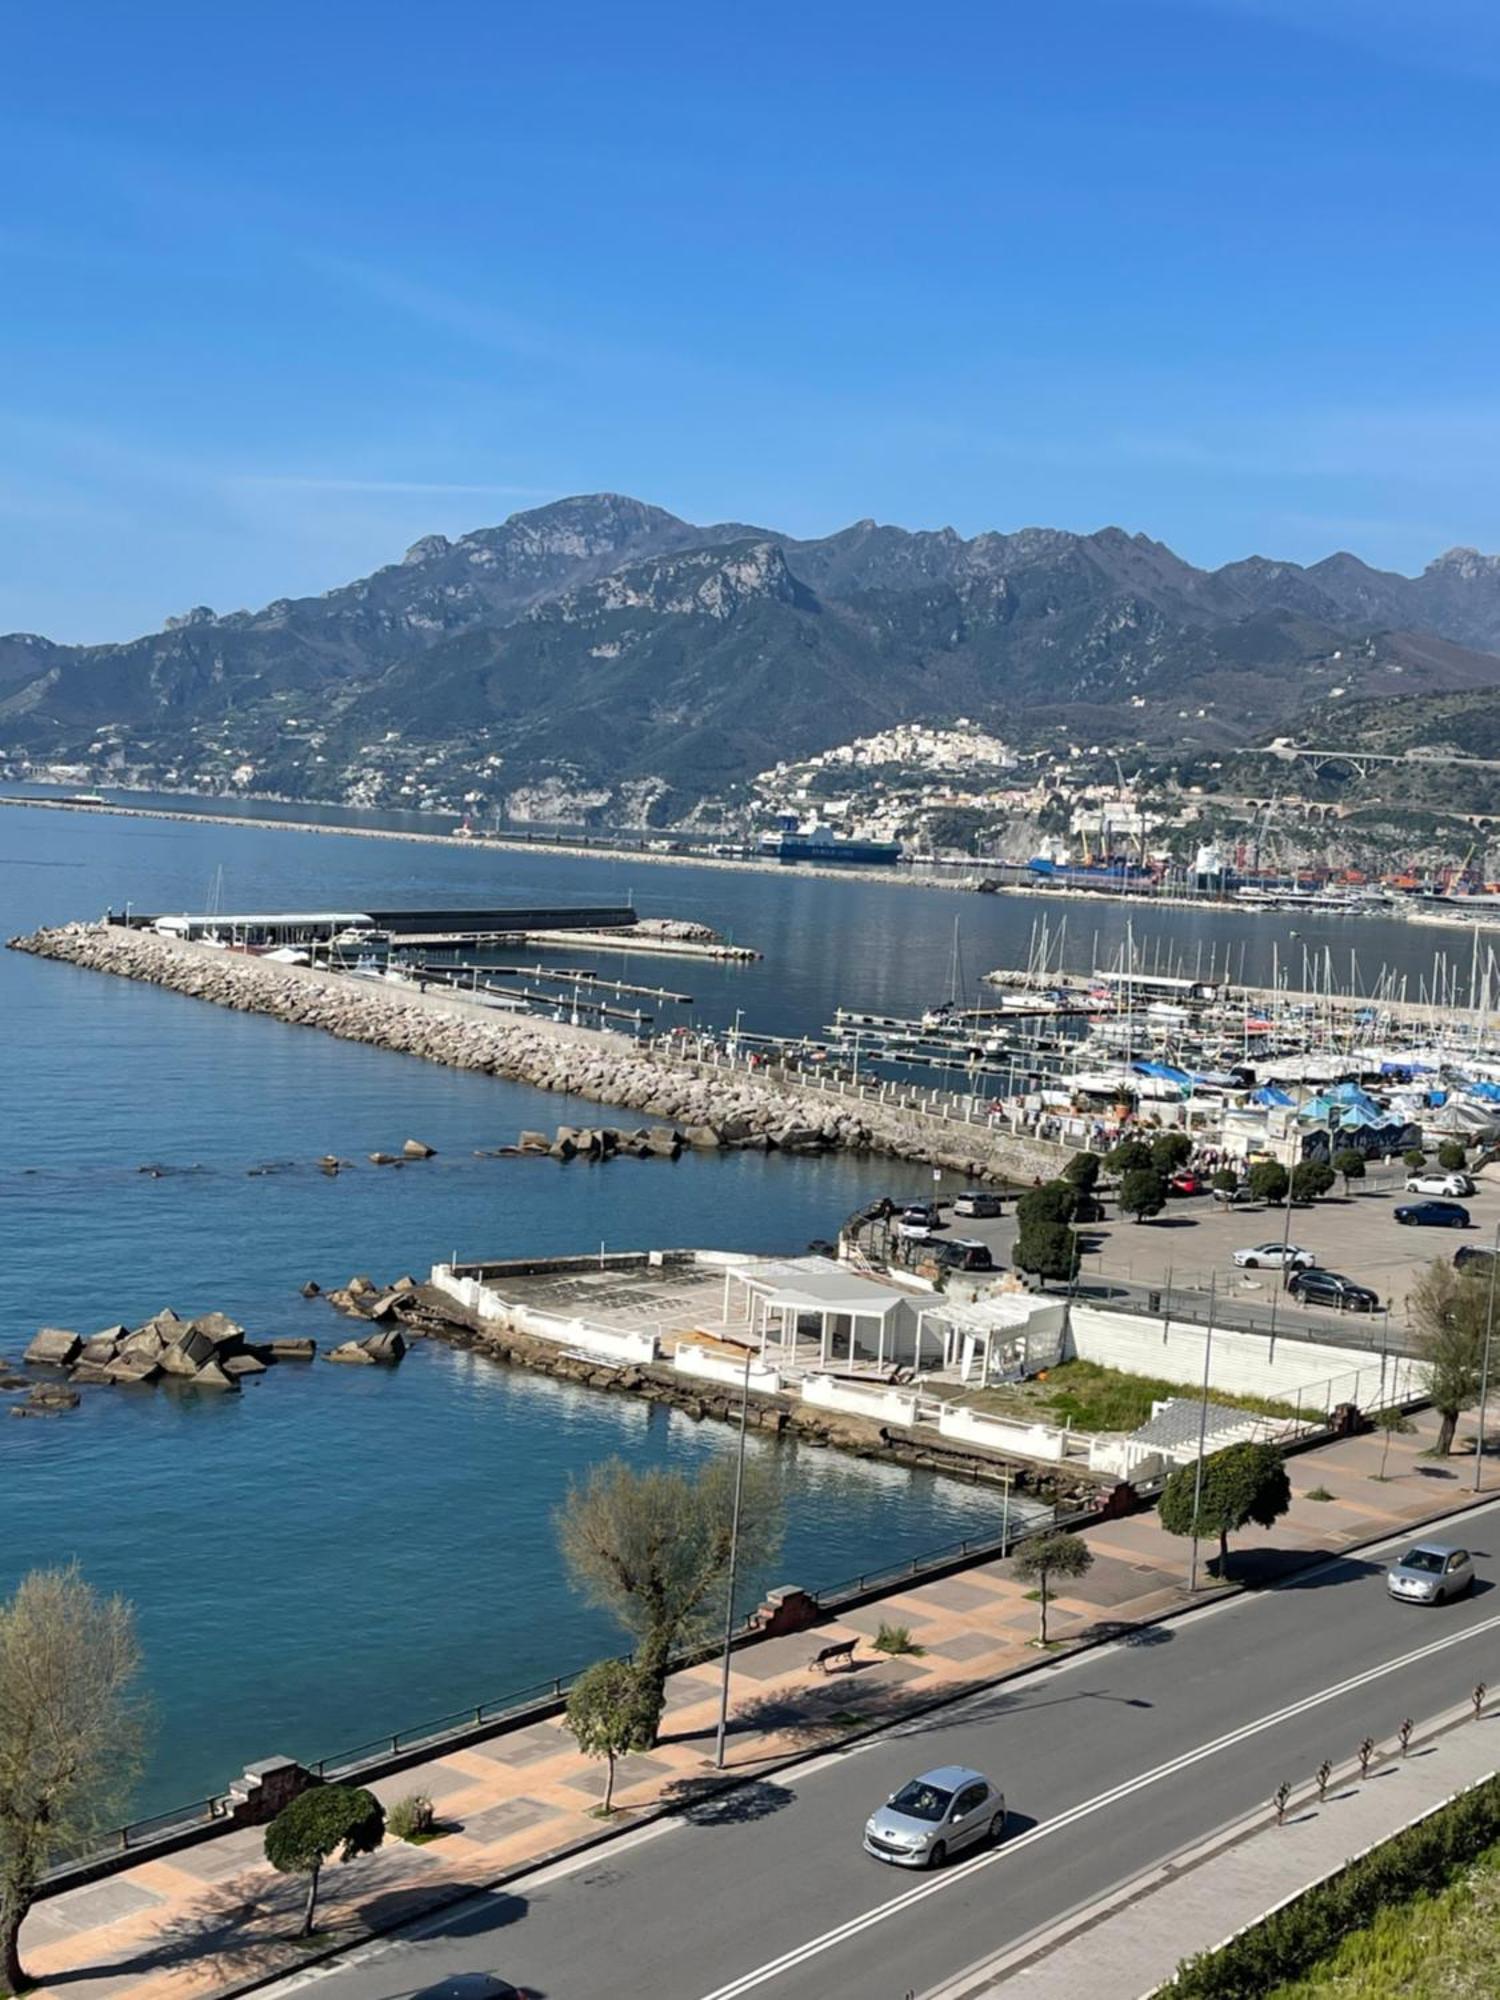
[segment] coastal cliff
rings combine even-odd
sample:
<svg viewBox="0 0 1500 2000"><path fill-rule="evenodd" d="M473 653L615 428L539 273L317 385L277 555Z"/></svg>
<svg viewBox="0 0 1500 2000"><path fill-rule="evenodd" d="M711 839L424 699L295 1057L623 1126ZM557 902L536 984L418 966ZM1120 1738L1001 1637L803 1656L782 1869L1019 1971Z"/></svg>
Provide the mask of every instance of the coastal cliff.
<svg viewBox="0 0 1500 2000"><path fill-rule="evenodd" d="M623 1108L675 1125L694 1145L879 1152L980 1177L1029 1179L1059 1172L1066 1148L869 1097L845 1097L796 1079L722 1068L643 1047L614 1034L529 1017L497 1016L493 1009L445 991L386 986L323 970L213 949L112 923L66 925L9 940L10 949L152 984L221 1006L327 1032L337 1037Z"/></svg>

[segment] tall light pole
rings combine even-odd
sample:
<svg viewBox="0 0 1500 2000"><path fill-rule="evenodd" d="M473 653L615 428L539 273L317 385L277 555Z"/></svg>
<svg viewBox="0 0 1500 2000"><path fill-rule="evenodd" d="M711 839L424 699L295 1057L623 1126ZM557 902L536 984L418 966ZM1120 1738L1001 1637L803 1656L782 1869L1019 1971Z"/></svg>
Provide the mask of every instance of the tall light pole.
<svg viewBox="0 0 1500 2000"><path fill-rule="evenodd" d="M1481 1489L1484 1447L1484 1434L1492 1340L1495 1313L1497 1272L1500 1272L1500 1224L1497 1224L1491 1254L1485 1336L1482 1362L1473 1488L1477 1492Z"/></svg>
<svg viewBox="0 0 1500 2000"><path fill-rule="evenodd" d="M714 1761L716 1769L723 1769L725 1758L733 1633L735 1613L734 1598L737 1573L738 1547L748 1415L749 1382L753 1351L747 1343L745 1358L733 1501L722 1660L720 1700Z"/></svg>
<svg viewBox="0 0 1500 2000"><path fill-rule="evenodd" d="M1194 1492L1189 1593L1195 1593L1198 1586L1199 1516L1203 1480L1211 1364L1211 1356L1216 1296L1216 1271L1211 1276L1205 1347L1203 1387Z"/></svg>

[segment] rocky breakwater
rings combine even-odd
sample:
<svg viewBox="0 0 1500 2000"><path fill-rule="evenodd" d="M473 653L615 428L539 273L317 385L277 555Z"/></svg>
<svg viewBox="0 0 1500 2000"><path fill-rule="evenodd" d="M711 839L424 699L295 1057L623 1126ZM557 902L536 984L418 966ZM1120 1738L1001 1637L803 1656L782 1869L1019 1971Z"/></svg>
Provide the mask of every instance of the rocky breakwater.
<svg viewBox="0 0 1500 2000"><path fill-rule="evenodd" d="M244 1379L262 1374L279 1362L311 1360L317 1348L314 1340L295 1337L250 1342L243 1328L225 1314L214 1312L185 1320L168 1307L134 1329L120 1324L86 1336L67 1328L44 1327L33 1337L22 1358L28 1373L0 1372L0 1390L28 1389L26 1400L11 1405L11 1416L33 1416L78 1407L81 1388L92 1386L140 1386L175 1381L193 1389L221 1393L238 1391Z"/></svg>
<svg viewBox="0 0 1500 2000"><path fill-rule="evenodd" d="M72 924L9 940L12 949L157 985L236 1010L262 1013L289 1024L318 1028L342 1038L636 1111L699 1147L746 1146L802 1151L841 1149L882 1152L979 1176L1009 1177L1056 1173L1067 1155L1064 1149L870 1100L835 1097L814 1086L708 1066L641 1049L618 1035L529 1017L496 1019L493 1010L450 993L401 991L314 968L212 949L115 924Z"/></svg>

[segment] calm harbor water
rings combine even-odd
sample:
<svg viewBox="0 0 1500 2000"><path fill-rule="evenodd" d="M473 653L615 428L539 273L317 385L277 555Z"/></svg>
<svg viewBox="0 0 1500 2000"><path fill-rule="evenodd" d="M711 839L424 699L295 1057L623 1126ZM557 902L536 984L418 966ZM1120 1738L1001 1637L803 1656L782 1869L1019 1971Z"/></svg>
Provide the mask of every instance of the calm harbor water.
<svg viewBox="0 0 1500 2000"><path fill-rule="evenodd" d="M731 1445L726 1431L421 1346L398 1373L280 1368L233 1400L99 1390L63 1420L0 1423L0 1589L33 1564L77 1556L93 1581L137 1603L159 1726L138 1809L153 1811L223 1786L248 1758L279 1751L319 1756L570 1668L617 1643L612 1627L570 1597L555 1557L552 1515L571 1478L606 1456L684 1464ZM786 1251L828 1234L858 1202L930 1180L895 1163L730 1156L585 1167L473 1157L530 1126L590 1115L566 1100L350 1045L70 968L0 952L0 1014L8 1131L0 1179L0 1354L15 1355L42 1322L91 1328L159 1309L230 1311L254 1332L336 1333L343 1323L297 1293L302 1281L425 1269L436 1258L671 1244ZM353 837L0 808L0 926L6 934L113 908L202 909L221 870L224 909L602 899L631 894L642 913L702 918L765 953L749 967L620 960L622 976L694 992L680 1016L793 1034L820 1028L837 1004L910 1014L947 993L956 916L966 975L1023 957L1037 904L873 883L364 840ZM789 1531L776 1579L817 1587L975 1531L995 1517L997 1497L950 1482L778 1447L789 1491ZM1246 977L1269 977L1272 940L1287 941L1287 918L1153 911L1149 928L1189 955L1244 942ZM1421 971L1443 943L1414 927L1299 919L1308 946ZM308 1164L325 1151L356 1159L414 1135L439 1149L425 1166L324 1178ZM1105 950L1124 933L1125 913L1095 904L1074 921Z"/></svg>

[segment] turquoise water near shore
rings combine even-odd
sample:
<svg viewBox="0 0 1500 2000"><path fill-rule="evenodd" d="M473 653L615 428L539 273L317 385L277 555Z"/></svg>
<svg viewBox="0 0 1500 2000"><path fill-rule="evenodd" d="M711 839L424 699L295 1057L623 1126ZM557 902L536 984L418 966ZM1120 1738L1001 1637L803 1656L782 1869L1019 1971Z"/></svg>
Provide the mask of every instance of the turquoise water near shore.
<svg viewBox="0 0 1500 2000"><path fill-rule="evenodd" d="M100 1389L65 1419L0 1422L0 1590L35 1563L78 1557L92 1581L137 1603L158 1727L136 1807L158 1811L225 1785L246 1759L280 1752L321 1756L576 1666L618 1642L609 1622L571 1598L557 1563L551 1516L570 1479L608 1455L685 1465L733 1443L725 1430L423 1345L397 1373L281 1367L234 1399ZM592 1108L16 954L0 953L0 1062L7 1121L0 1175L0 1355L16 1355L39 1323L91 1328L158 1310L228 1310L256 1333L311 1332L326 1343L344 1324L297 1292L303 1280L425 1270L435 1259L678 1244L783 1252L825 1235L872 1194L931 1188L929 1171L894 1162L729 1155L587 1167L473 1157L528 1126L591 1118ZM791 1033L818 1029L838 1005L912 1013L946 993L955 915L968 973L1023 958L1036 904L874 884L162 822L0 808L0 928L7 934L119 907L201 909L222 867L224 908L615 898L631 891L643 913L701 918L759 947L765 959L745 968L654 959L620 962L623 976L693 991L683 1015ZM995 1517L994 1493L796 1447L775 1447L788 1483L790 1528L774 1580L822 1586L976 1531ZM1431 959L1431 936L1300 919L1307 940L1419 967ZM439 1148L425 1165L324 1178L310 1163L328 1150L358 1161L413 1135ZM1204 957L1232 933L1223 915L1160 911L1152 928ZM1286 921L1237 918L1252 979ZM1075 920L1110 950L1125 914L1094 907Z"/></svg>

